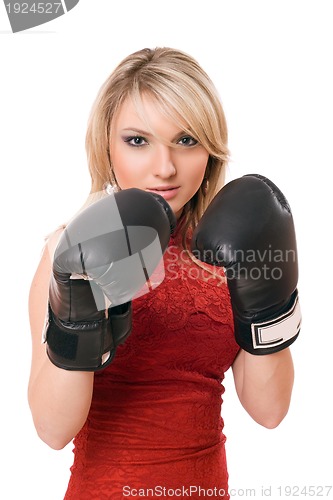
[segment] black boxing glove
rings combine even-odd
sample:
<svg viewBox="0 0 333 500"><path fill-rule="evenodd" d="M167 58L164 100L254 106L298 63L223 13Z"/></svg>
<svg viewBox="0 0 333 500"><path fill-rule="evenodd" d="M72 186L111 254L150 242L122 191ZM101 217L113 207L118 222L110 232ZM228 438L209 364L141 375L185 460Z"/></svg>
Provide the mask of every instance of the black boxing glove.
<svg viewBox="0 0 333 500"><path fill-rule="evenodd" d="M218 266L224 267L231 299L235 329L235 338L240 347L251 354L260 355L273 353L282 350L294 342L300 332L301 315L297 292L298 268L296 240L293 220L289 204L282 193L269 179L257 174L251 174L232 181L225 186L215 197L201 219L193 234L192 251L202 261Z"/></svg>
<svg viewBox="0 0 333 500"><path fill-rule="evenodd" d="M112 194L98 201L85 209L69 223L61 236L55 252L49 291L49 312L44 333L48 357L58 367L70 370L97 371L107 366L113 360L117 346L125 341L131 330L131 301L136 294L146 293L162 281L151 284L150 279L161 260L176 223L175 217L168 203L159 195L132 188Z"/></svg>

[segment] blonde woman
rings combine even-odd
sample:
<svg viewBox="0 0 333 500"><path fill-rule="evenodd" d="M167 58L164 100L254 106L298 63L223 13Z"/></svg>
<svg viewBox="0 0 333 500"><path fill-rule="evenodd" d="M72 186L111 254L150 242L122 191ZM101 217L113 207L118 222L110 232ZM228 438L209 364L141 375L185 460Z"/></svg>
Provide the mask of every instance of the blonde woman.
<svg viewBox="0 0 333 500"><path fill-rule="evenodd" d="M271 182L260 176L249 176L230 183L220 191L229 157L226 121L219 97L209 77L192 57L180 51L168 48L138 50L123 60L102 86L92 109L86 137L86 146L92 185L88 205L67 227L53 236L54 246L63 250L66 230L86 227L87 209L97 227L105 217L105 200L115 198L123 219L130 226L136 216L142 226L154 226L162 242L163 266L154 265L155 286L141 294L133 284L134 276L127 270L106 282L77 266L61 260L62 251L56 251L55 266L49 244L46 248L33 280L30 295L30 310L33 352L29 391L29 401L36 429L41 439L54 449L61 449L74 438L74 461L65 499L121 499L125 497L157 495L166 498L177 496L228 498L228 477L221 410L222 382L226 371L232 366L237 393L244 408L255 421L268 428L276 427L287 413L293 386L293 365L289 346L297 336L297 260L281 264L282 277L277 280L254 276L254 266L244 269L249 259L242 259L243 271L238 273L229 255L243 243L243 257L253 243L249 234L272 250L272 237L261 222L261 213L270 205L274 220L286 220L279 241L273 241L276 248L295 247L291 217L281 212L286 206L283 196ZM101 337L101 326L113 320L113 314L125 320L125 328L119 337L94 360L90 350L75 352L70 362L66 358L70 336L90 345L90 330L98 341ZM250 308L271 333L275 318L283 316L284 332L277 341L271 338L257 343L248 331L256 322L246 309L249 300ZM113 299L95 325L94 301L87 291L95 282L98 297ZM76 308L72 317L59 319L69 300ZM64 285L58 277L77 277L68 295L69 279ZM40 344L47 308L49 312L44 344ZM94 239L91 255L101 253ZM177 229L170 235L174 226L171 211L177 219ZM113 193L105 195L105 185L112 186ZM243 241L234 243L235 235L242 235ZM81 264L85 257L83 249L80 254ZM81 336L88 323L84 341ZM291 277L286 286L284 275ZM251 210L254 198L258 205ZM110 290L116 280L118 288ZM272 270L265 261L267 273ZM256 227L249 232L249 223Z"/></svg>

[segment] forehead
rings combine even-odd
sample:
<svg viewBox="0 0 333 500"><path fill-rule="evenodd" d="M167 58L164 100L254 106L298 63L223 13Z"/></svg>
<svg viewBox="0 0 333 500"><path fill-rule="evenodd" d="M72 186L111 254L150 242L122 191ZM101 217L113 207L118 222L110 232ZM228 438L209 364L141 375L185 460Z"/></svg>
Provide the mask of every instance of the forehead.
<svg viewBox="0 0 333 500"><path fill-rule="evenodd" d="M117 129L122 128L138 128L157 135L163 135L188 129L188 125L181 118L169 105L169 107L163 102L156 99L149 95L144 95L137 99L128 96L121 105L115 118L115 126Z"/></svg>

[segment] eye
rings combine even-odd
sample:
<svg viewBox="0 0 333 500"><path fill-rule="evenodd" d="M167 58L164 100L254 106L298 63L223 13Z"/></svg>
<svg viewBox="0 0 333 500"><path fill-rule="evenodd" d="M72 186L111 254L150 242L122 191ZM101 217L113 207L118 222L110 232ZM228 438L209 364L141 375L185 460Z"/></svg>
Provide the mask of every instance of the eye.
<svg viewBox="0 0 333 500"><path fill-rule="evenodd" d="M138 147L142 146L148 143L144 137L140 136L128 136L130 137L125 137L123 140L131 146Z"/></svg>
<svg viewBox="0 0 333 500"><path fill-rule="evenodd" d="M198 144L198 141L192 137L190 136L184 136L179 139L178 144L189 147Z"/></svg>

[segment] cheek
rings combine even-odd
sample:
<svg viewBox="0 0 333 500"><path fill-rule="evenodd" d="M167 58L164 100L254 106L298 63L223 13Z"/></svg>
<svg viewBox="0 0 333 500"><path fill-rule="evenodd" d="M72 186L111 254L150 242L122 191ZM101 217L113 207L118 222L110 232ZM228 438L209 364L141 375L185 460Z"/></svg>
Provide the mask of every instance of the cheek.
<svg viewBox="0 0 333 500"><path fill-rule="evenodd" d="M191 186L192 190L197 191L201 184L203 180L205 173L209 157L208 153L204 151L198 154L194 155L188 162L187 160L187 165L191 165L190 169L187 169L187 175L188 181Z"/></svg>
<svg viewBox="0 0 333 500"><path fill-rule="evenodd" d="M121 148L115 148L112 152L112 162L114 174L116 178L118 185L123 189L137 186L144 173L144 162L138 157L131 154L131 151Z"/></svg>

